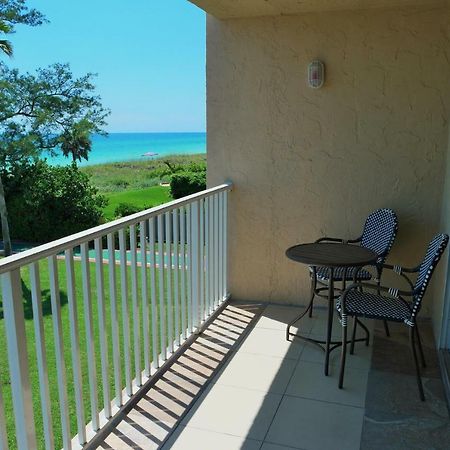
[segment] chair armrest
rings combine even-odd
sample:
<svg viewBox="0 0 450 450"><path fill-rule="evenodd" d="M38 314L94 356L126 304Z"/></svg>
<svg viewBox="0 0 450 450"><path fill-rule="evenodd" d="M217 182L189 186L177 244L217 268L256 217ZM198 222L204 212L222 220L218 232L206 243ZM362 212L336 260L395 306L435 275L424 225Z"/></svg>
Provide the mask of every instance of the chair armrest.
<svg viewBox="0 0 450 450"><path fill-rule="evenodd" d="M391 270L406 280L411 289L414 289L414 285L410 278L406 275L406 273L410 273L411 274L419 272L420 266L415 267L411 268L404 267L397 265L383 264L379 267L382 269L386 269Z"/></svg>
<svg viewBox="0 0 450 450"><path fill-rule="evenodd" d="M341 297L341 303L345 310L345 304L348 293L352 290L363 288L376 291L379 295L380 292L385 292L396 298L409 297L414 296L416 292L414 290L408 291L402 290L395 288L390 287L377 284L362 282L354 283L346 289Z"/></svg>
<svg viewBox="0 0 450 450"><path fill-rule="evenodd" d="M415 273L419 271L420 267L420 265L412 268L402 267L404 266L386 264L382 264L381 267L386 269L391 270L400 275L405 272L406 273Z"/></svg>

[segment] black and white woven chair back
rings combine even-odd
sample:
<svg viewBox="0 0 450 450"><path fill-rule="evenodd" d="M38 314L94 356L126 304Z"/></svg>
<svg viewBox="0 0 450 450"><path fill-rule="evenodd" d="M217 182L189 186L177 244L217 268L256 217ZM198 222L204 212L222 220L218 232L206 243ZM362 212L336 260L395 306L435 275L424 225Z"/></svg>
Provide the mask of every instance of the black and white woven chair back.
<svg viewBox="0 0 450 450"><path fill-rule="evenodd" d="M428 246L425 256L420 266L414 290L415 294L412 310L412 323L415 318L421 307L421 303L434 271L441 257L447 246L450 237L446 234L437 234L432 240Z"/></svg>
<svg viewBox="0 0 450 450"><path fill-rule="evenodd" d="M390 209L384 208L372 212L367 218L365 223L361 240L361 246L365 247L375 252L380 256L377 261L377 264L383 264L392 246L396 236L398 228L398 220L394 211Z"/></svg>

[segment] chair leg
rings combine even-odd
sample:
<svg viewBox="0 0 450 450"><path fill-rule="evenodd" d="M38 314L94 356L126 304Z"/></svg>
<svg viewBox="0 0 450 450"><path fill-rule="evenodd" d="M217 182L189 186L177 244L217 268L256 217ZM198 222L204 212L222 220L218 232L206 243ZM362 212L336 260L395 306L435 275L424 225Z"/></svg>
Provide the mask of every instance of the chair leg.
<svg viewBox="0 0 450 450"><path fill-rule="evenodd" d="M356 334L357 322L357 318L355 315L353 318L353 325L351 343L350 350L350 354L353 355L354 353L355 342Z"/></svg>
<svg viewBox="0 0 450 450"><path fill-rule="evenodd" d="M311 296L309 314L309 318L311 318L313 313L313 304L315 295L316 285L317 283L316 274L314 271L311 275Z"/></svg>
<svg viewBox="0 0 450 450"><path fill-rule="evenodd" d="M385 332L387 337L390 337L390 333L387 321L385 320L383 320Z"/></svg>
<svg viewBox="0 0 450 450"><path fill-rule="evenodd" d="M342 389L343 387L344 374L346 357L347 335L347 328L346 323L342 328L342 340L341 357L341 361L339 379L339 386L338 384L339 389Z"/></svg>
<svg viewBox="0 0 450 450"><path fill-rule="evenodd" d="M419 352L421 360L422 366L423 368L427 368L426 363L422 346L422 344L418 327L417 328L417 324L415 328L416 330L417 340L418 344Z"/></svg>
<svg viewBox="0 0 450 450"><path fill-rule="evenodd" d="M417 384L418 386L419 394L421 401L425 401L425 399L422 382L421 377L420 369L419 365L415 343L415 327L410 327L409 335L411 348L415 365L416 371Z"/></svg>

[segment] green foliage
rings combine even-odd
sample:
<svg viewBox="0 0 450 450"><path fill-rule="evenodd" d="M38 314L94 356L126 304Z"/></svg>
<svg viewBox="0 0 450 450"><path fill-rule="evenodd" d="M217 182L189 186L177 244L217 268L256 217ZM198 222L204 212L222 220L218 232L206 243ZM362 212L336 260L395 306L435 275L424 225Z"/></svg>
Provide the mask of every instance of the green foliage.
<svg viewBox="0 0 450 450"><path fill-rule="evenodd" d="M115 209L114 214L116 218L119 218L134 214L143 210L151 208L151 206L148 206L140 207L130 203L120 202Z"/></svg>
<svg viewBox="0 0 450 450"><path fill-rule="evenodd" d="M36 26L40 25L46 21L45 17L38 11L34 9L29 9L25 4L25 0L0 0L0 35L7 35L13 33L15 25L22 24L32 26ZM13 48L11 42L6 39L0 39L0 53L3 53L8 56L12 56L13 52Z"/></svg>
<svg viewBox="0 0 450 450"><path fill-rule="evenodd" d="M15 165L1 172L8 206L12 237L30 242L46 242L72 234L97 225L102 221L102 210L105 206L107 201L104 197L98 194L96 188L91 185L88 176L80 171L75 164L65 167L53 167L42 161L33 163L27 162Z"/></svg>
<svg viewBox="0 0 450 450"><path fill-rule="evenodd" d="M169 188L164 186L153 186L148 188L136 190L126 190L119 192L105 193L104 195L108 200L108 204L104 209L104 216L106 220L111 220L117 217L115 211L119 204L124 203L132 205L140 211L147 208L165 203L171 200L169 193Z"/></svg>
<svg viewBox="0 0 450 450"><path fill-rule="evenodd" d="M172 176L170 184L170 191L173 198L177 199L206 189L206 171L200 171L198 172L182 172L176 173Z"/></svg>
<svg viewBox="0 0 450 450"><path fill-rule="evenodd" d="M171 173L168 169L167 162L173 167L177 167L177 171L197 171L193 168L202 168L203 172L206 168L205 154L195 154L193 155L177 155L167 156L163 158L147 159L85 166L80 169L91 177L92 182L97 186L100 192L108 193L133 190L133 191L146 189L152 187L157 188L161 182L170 182ZM151 198L150 202L155 204Z"/></svg>
<svg viewBox="0 0 450 450"><path fill-rule="evenodd" d="M44 69L38 69L36 75L28 73L21 75L17 69L9 69L3 63L0 67L1 76L0 83L0 165L5 166L30 157L38 157L43 150L56 151L60 148L64 155L76 160L87 159L91 146L91 134L96 133L105 134L102 129L105 124L105 119L109 112L102 107L100 99L95 93L92 73L75 79L68 64L56 64Z"/></svg>

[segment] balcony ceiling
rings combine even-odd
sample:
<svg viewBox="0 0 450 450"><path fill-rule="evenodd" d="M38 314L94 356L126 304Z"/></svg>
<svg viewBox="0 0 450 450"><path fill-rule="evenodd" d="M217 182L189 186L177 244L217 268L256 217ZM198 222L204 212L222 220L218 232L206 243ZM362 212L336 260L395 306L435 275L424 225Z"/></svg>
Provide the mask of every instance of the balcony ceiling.
<svg viewBox="0 0 450 450"><path fill-rule="evenodd" d="M289 15L310 12L341 10L393 7L420 6L444 6L450 4L450 0L189 0L210 14L220 19L277 15Z"/></svg>

